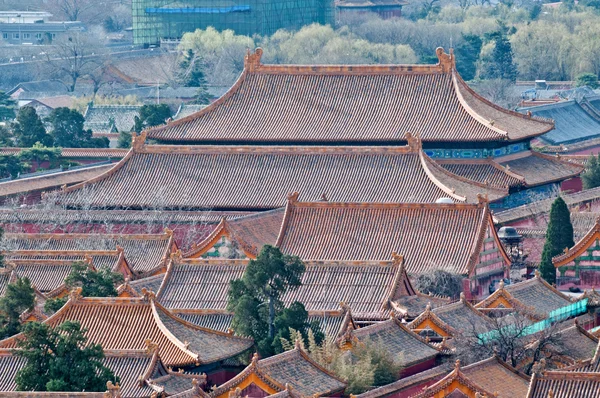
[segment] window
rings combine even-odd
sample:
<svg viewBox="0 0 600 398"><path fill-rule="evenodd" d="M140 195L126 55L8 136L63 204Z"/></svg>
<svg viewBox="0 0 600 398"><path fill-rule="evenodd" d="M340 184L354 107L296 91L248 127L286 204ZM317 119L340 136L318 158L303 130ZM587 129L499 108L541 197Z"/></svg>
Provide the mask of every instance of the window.
<svg viewBox="0 0 600 398"><path fill-rule="evenodd" d="M56 34L54 33L52 33L52 39L55 39L56 38Z"/></svg>
<svg viewBox="0 0 600 398"><path fill-rule="evenodd" d="M31 37L30 33L23 33L23 39L30 39Z"/></svg>
<svg viewBox="0 0 600 398"><path fill-rule="evenodd" d="M12 37L14 38L12 39L19 39L20 37L19 33L13 33Z"/></svg>
<svg viewBox="0 0 600 398"><path fill-rule="evenodd" d="M42 33L36 33L36 39L41 40L42 40Z"/></svg>
<svg viewBox="0 0 600 398"><path fill-rule="evenodd" d="M8 33L3 33L3 39L8 39Z"/></svg>

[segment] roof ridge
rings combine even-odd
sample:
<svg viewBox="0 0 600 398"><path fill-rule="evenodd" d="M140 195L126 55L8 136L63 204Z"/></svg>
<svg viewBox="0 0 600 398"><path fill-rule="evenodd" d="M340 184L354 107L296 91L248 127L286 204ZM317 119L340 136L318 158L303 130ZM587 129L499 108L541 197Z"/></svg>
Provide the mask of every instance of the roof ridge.
<svg viewBox="0 0 600 398"><path fill-rule="evenodd" d="M121 234L115 233L111 234L95 233L4 233L4 239L26 239L30 240L43 239L78 239L92 237L107 239L115 239L117 238L127 240L160 240L172 237L168 233L154 234Z"/></svg>
<svg viewBox="0 0 600 398"><path fill-rule="evenodd" d="M150 154L178 154L183 155L206 154L238 154L242 153L255 154L312 154L316 155L325 154L336 154L347 155L349 154L366 155L374 153L381 154L415 154L409 145L385 146L367 145L369 146L354 145L350 144L333 146L324 144L318 145L247 145L181 145L154 144L150 145L143 143L134 149L133 153Z"/></svg>

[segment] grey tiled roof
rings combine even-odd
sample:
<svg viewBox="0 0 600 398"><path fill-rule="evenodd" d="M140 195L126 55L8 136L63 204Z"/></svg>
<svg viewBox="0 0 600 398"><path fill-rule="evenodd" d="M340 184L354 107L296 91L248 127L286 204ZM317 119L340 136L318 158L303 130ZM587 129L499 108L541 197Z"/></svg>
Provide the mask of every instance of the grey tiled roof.
<svg viewBox="0 0 600 398"><path fill-rule="evenodd" d="M135 123L135 116L139 116L139 110L142 106L134 105L93 105L88 107L84 115L85 119L86 128L91 128L91 126L98 128L101 124L110 127L109 120L113 118L116 129L120 132L124 131L127 132L131 131Z"/></svg>

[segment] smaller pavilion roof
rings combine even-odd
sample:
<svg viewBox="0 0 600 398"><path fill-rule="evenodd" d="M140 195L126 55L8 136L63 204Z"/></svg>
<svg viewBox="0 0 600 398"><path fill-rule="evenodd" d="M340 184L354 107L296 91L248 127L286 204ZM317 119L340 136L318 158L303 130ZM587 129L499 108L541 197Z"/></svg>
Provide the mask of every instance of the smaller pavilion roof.
<svg viewBox="0 0 600 398"><path fill-rule="evenodd" d="M592 372L545 371L540 374L533 374L526 398L546 398L550 397L557 398L570 398L575 397L600 398L600 373Z"/></svg>
<svg viewBox="0 0 600 398"><path fill-rule="evenodd" d="M572 248L568 248L566 252L557 256L553 257L552 261L554 266L558 268L572 262L581 255L586 252L587 249L596 244L597 240L600 239L600 215L598 215L594 224L591 228Z"/></svg>
<svg viewBox="0 0 600 398"><path fill-rule="evenodd" d="M454 397L455 391L458 391L457 397L468 396L480 396L505 398L522 397L528 392L529 378L506 363L495 357L487 359L464 367L460 367L460 361L456 360L454 370L445 377L436 383L426 388L420 393L413 396L413 398L430 398L442 396L447 397Z"/></svg>
<svg viewBox="0 0 600 398"><path fill-rule="evenodd" d="M350 343L354 340L361 342L369 341L375 344L381 343L381 349L385 350L396 363L404 368L410 367L439 356L441 350L431 345L423 338L411 330L395 317L394 318L355 330L351 331L350 336Z"/></svg>
<svg viewBox="0 0 600 398"><path fill-rule="evenodd" d="M119 385L121 389L121 398L148 398L155 390L149 386L147 382L151 377L160 376L166 373L158 355L158 351L153 346L150 350L112 350L104 351L105 358L102 363L111 370L120 380ZM26 359L13 355L12 350L4 349L0 349L0 395L5 396L9 392L17 392L17 385L15 381L16 373L26 365Z"/></svg>
<svg viewBox="0 0 600 398"><path fill-rule="evenodd" d="M481 310L487 310L497 308L513 308L535 319L543 319L547 317L550 312L571 304L572 300L542 279L537 269L534 278L524 281L508 285L501 283L498 289L485 299L476 304L475 307Z"/></svg>
<svg viewBox="0 0 600 398"><path fill-rule="evenodd" d="M448 364L446 363L408 377L403 378L390 384L375 388L355 396L357 398L381 398L391 396L395 396L402 393L410 395L411 392L420 391L424 387L434 384L445 376L448 371Z"/></svg>
<svg viewBox="0 0 600 398"><path fill-rule="evenodd" d="M566 363L570 365L577 361L582 361L590 358L594 356L598 345L599 339L586 330L576 321L574 325L566 328L556 333L555 338L550 347L559 357L556 362Z"/></svg>
<svg viewBox="0 0 600 398"><path fill-rule="evenodd" d="M269 394L285 391L287 383L296 392L302 396L311 396L315 397L326 396L332 396L337 393L342 393L347 384L338 378L315 362L296 344L296 348L268 358L259 360L257 355L254 356L251 364L234 378L219 386L210 393L211 397L227 397L229 392L238 388L242 390L253 382L263 384L262 388L266 389Z"/></svg>
<svg viewBox="0 0 600 398"><path fill-rule="evenodd" d="M534 115L546 118L553 119L555 123L555 128L551 131L541 136L542 140L553 145L569 144L593 138L600 136L600 112L589 106L586 101L569 100L543 105L519 109L519 111L523 112L527 111Z"/></svg>
<svg viewBox="0 0 600 398"><path fill-rule="evenodd" d="M115 164L103 164L101 165L85 167L74 170L60 171L55 173L36 175L30 177L26 177L0 183L0 197L17 195L35 191L47 191L61 188L62 187L74 185L99 176L113 168Z"/></svg>
<svg viewBox="0 0 600 398"><path fill-rule="evenodd" d="M532 151L526 151L516 154L497 158L477 160L436 160L442 167L454 174L472 181L476 181L497 189L510 188L526 188L563 180L579 175L585 169L582 165L567 160L561 157L547 155Z"/></svg>
<svg viewBox="0 0 600 398"><path fill-rule="evenodd" d="M130 277L132 273L125 258L123 248L112 251L108 250L100 251L89 250L85 251L56 251L52 250L44 251L25 250L21 251L10 251L5 254L6 263L18 278L27 277L39 291L51 297L66 290L64 282L71 271L74 262L84 262L90 267L97 270L105 269L123 273L124 277Z"/></svg>
<svg viewBox="0 0 600 398"><path fill-rule="evenodd" d="M600 373L600 341L595 348L594 355L590 358L586 359L582 361L578 361L576 364L566 367L560 369L561 371L584 372L596 372Z"/></svg>
<svg viewBox="0 0 600 398"><path fill-rule="evenodd" d="M431 297L421 294L413 288L405 269L403 257L393 254L391 261L305 261L306 269L302 277L302 285L286 294L282 299L287 304L298 301L304 304L309 314L320 315L339 312L340 305L346 306L352 310L353 317L363 319L384 319L399 306L399 302L412 304L407 298L414 297L431 299ZM215 322L223 327L228 314L221 312L226 311L230 281L243 277L248 260L210 259L183 259L174 255L168 266L166 275L157 294L158 301L166 307L179 313L185 313L196 322ZM417 310L411 306L407 309L413 313ZM444 300L436 299L438 303Z"/></svg>
<svg viewBox="0 0 600 398"><path fill-rule="evenodd" d="M123 250L129 266L134 273L138 276L155 273L166 267L167 260L171 252L176 250L176 245L174 241L172 231L166 229L164 234L82 234L78 233L66 234L16 234L8 233L4 235L3 242L6 250L52 250L56 251L89 250L99 251L110 250L117 250L120 246Z"/></svg>
<svg viewBox="0 0 600 398"><path fill-rule="evenodd" d="M193 325L175 316L155 301L153 294L149 293L140 298L81 298L78 291L74 291L69 294L69 299L64 306L43 323L54 327L68 320L80 322L82 326L88 330L87 335L90 342L101 344L105 350L140 350L152 343L157 345L161 353L161 357L167 366L179 366L208 364L224 360L244 352L252 346L252 340L210 330ZM1 341L0 348L14 348L23 335L19 334Z"/></svg>
<svg viewBox="0 0 600 398"><path fill-rule="evenodd" d="M280 230L285 212L285 208L281 208L240 217L230 220L224 217L214 230L200 243L194 243L190 251L184 253L184 257L204 257L208 256L211 249L220 238L225 237L234 242L244 253L248 258L255 258L263 245L268 244L274 245Z"/></svg>
<svg viewBox="0 0 600 398"><path fill-rule="evenodd" d="M183 369L175 371L170 368L166 370L166 374L155 377L147 380L147 383L156 391L161 393L165 396L170 396L203 387L206 385L206 374L185 373Z"/></svg>
<svg viewBox="0 0 600 398"><path fill-rule="evenodd" d="M456 335L463 333L475 332L478 334L488 331L490 327L490 319L466 300L461 292L460 301L442 306L432 309L429 305L424 312L407 325L409 328L416 331L420 331L429 328L435 331L442 337L456 337Z"/></svg>

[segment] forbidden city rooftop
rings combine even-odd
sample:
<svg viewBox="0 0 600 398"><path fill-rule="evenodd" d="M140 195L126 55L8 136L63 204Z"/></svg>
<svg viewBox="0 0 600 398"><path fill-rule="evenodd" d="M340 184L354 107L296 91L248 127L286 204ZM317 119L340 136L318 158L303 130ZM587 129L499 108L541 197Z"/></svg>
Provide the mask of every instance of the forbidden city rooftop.
<svg viewBox="0 0 600 398"><path fill-rule="evenodd" d="M447 55L441 47L436 50L439 63L432 65L266 65L261 63L262 48L246 55L244 71L231 89L214 103L192 115L148 131L149 138L171 143L222 144L369 144L378 145L407 143L407 132L417 136L425 142L515 142L538 136L555 128L551 120L525 115L498 107L477 94L464 82L456 70L453 52Z"/></svg>

